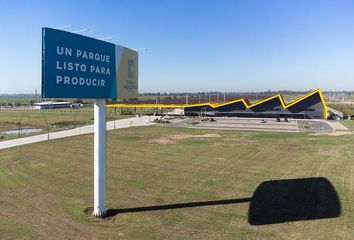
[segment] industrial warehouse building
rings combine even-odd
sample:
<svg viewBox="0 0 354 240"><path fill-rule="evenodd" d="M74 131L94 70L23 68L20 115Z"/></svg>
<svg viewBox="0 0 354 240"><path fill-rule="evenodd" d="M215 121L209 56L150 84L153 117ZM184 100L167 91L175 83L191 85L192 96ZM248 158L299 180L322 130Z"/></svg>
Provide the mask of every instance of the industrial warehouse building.
<svg viewBox="0 0 354 240"><path fill-rule="evenodd" d="M214 103L197 104L186 106L184 110L185 115L193 116L194 115L219 116L246 117L285 117L299 119L327 119L327 108L322 94L320 88L286 105L281 93L252 104L246 99L239 99L221 104Z"/></svg>
<svg viewBox="0 0 354 240"><path fill-rule="evenodd" d="M212 116L245 117L252 117L269 118L282 117L298 119L327 119L328 115L327 107L320 89L317 89L295 100L288 104L286 104L281 94L277 94L263 100L251 104L248 99L242 98L223 103L210 103L188 104L157 104L135 103L109 103L107 107L116 107L129 109L130 108L150 108L159 109L163 108L172 109L183 108L186 116Z"/></svg>

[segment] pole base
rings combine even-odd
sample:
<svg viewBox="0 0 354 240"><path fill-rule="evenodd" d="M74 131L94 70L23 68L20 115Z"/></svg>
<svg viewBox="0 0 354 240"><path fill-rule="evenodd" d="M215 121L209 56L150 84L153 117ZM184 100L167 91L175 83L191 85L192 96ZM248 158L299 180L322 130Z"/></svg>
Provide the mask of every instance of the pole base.
<svg viewBox="0 0 354 240"><path fill-rule="evenodd" d="M94 211L92 214L93 217L98 218L104 218L106 216L107 212L105 211Z"/></svg>

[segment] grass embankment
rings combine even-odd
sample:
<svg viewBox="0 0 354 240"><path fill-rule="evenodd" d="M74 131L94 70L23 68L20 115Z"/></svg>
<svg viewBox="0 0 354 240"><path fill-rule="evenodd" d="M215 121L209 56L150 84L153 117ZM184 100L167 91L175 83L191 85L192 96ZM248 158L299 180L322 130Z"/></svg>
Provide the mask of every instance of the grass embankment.
<svg viewBox="0 0 354 240"><path fill-rule="evenodd" d="M86 135L1 150L0 157L0 238L11 239L17 238L42 239L225 239L352 239L354 235L354 210L353 191L354 161L353 134L344 137L322 136L315 136L304 133L281 133L205 130L159 127L138 127L108 132L107 189L107 207L116 210L110 211L118 214L104 220L94 219L84 214L85 209L92 206L93 196L93 135ZM253 225L248 221L249 209L249 202L241 202L245 198L251 198L258 186L265 181L310 178L323 177L332 183L339 197L340 205L340 217L301 221L294 221L294 216L287 216L278 224ZM303 199L294 205L285 204L284 208L296 207L300 211L311 200L307 192L318 192L318 206L327 200L324 189L312 184L309 189L280 189L286 193L298 196ZM279 201L287 197L274 190L268 188L267 197ZM320 208L315 210L326 216L325 209ZM269 204L268 208L276 208L277 204ZM210 201L228 200L219 202Z"/></svg>
<svg viewBox="0 0 354 240"><path fill-rule="evenodd" d="M329 104L329 107L331 107L339 111L340 111L349 116L354 116L354 105L349 104L345 104L337 103L335 104Z"/></svg>

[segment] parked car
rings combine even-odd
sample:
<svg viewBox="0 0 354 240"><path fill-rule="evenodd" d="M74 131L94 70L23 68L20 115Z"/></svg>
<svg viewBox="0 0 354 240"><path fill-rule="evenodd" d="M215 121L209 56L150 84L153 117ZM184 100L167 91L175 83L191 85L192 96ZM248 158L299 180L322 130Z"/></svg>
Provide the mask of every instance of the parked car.
<svg viewBox="0 0 354 240"><path fill-rule="evenodd" d="M336 114L331 114L330 119L333 120L342 120L343 119L340 115Z"/></svg>

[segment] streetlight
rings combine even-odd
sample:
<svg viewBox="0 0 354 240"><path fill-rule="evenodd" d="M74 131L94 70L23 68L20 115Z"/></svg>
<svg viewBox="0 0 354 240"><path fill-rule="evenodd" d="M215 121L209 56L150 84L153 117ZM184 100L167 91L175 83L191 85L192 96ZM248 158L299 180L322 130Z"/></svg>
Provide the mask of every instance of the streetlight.
<svg viewBox="0 0 354 240"><path fill-rule="evenodd" d="M144 48L134 48L131 50L140 51L146 51L148 49Z"/></svg>
<svg viewBox="0 0 354 240"><path fill-rule="evenodd" d="M72 25L64 25L62 26L57 27L53 28L58 30L72 27Z"/></svg>
<svg viewBox="0 0 354 240"><path fill-rule="evenodd" d="M104 37L98 38L96 39L103 40L109 40L114 38L110 36L108 37Z"/></svg>
<svg viewBox="0 0 354 240"><path fill-rule="evenodd" d="M84 29L82 29L71 31L73 33L78 33L88 31L88 29L86 28Z"/></svg>

